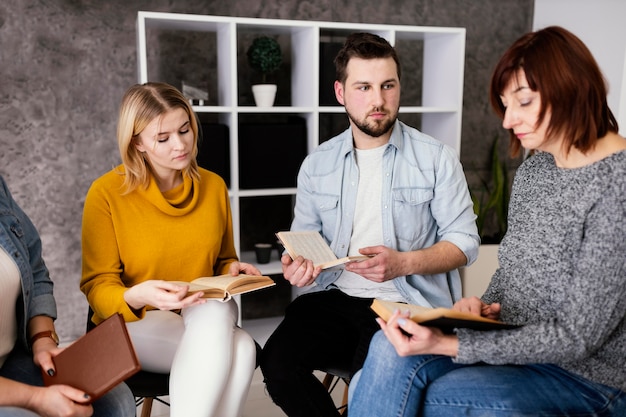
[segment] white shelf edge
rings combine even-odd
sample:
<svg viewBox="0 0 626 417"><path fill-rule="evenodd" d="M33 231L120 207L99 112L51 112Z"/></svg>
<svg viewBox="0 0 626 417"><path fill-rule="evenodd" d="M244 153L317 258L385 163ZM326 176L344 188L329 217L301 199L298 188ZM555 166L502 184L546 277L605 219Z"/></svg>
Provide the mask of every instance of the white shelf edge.
<svg viewBox="0 0 626 417"><path fill-rule="evenodd" d="M244 189L240 189L235 192L234 190L229 190L229 195L232 197L238 196L239 197L250 197L265 196L288 195L296 195L296 187L293 188L286 188L250 189L252 190Z"/></svg>
<svg viewBox="0 0 626 417"><path fill-rule="evenodd" d="M453 107L434 107L426 106L428 107L418 106L405 106L399 108L399 113L455 113L461 111L457 108Z"/></svg>
<svg viewBox="0 0 626 417"><path fill-rule="evenodd" d="M193 111L197 113L232 113L234 110L234 108L229 106L203 106L195 105L193 106L192 107Z"/></svg>
<svg viewBox="0 0 626 417"><path fill-rule="evenodd" d="M235 112L243 114L274 113L272 114L312 113L316 112L323 113L345 113L345 108L338 106L301 107L282 106L266 107L244 106L233 107L227 106L196 106L192 106L194 112L201 113L230 113ZM399 108L399 113L454 113L462 110L454 107L404 106Z"/></svg>
<svg viewBox="0 0 626 417"><path fill-rule="evenodd" d="M151 27L159 27L158 22L165 23L169 22L176 23L182 23L181 28L185 29L189 22L204 23L208 25L216 23L246 25L251 27L300 28L316 28L320 30L328 29L344 32L358 30L363 30L365 26L370 31L395 32L401 34L401 39L407 39L407 35L412 33L433 35L442 34L454 34L465 33L465 27L459 27L421 26L409 25L368 24L349 22L338 22L306 20L271 19L190 14L181 13L138 11L138 17L147 21L153 21Z"/></svg>
<svg viewBox="0 0 626 417"><path fill-rule="evenodd" d="M299 107L283 106L264 107L248 106L240 106L236 108L238 113L271 113L275 114L288 113L311 113L315 111L315 107L305 107L297 106Z"/></svg>

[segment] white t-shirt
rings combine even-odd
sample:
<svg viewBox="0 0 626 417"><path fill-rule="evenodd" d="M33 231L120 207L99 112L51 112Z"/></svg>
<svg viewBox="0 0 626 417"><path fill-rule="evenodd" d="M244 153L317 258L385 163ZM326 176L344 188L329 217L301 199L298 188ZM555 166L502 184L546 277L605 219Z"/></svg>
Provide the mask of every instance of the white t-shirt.
<svg viewBox="0 0 626 417"><path fill-rule="evenodd" d="M16 306L17 300L21 292L20 272L15 262L3 248L0 248L0 366L3 365L8 355L14 347L17 339L17 327Z"/></svg>
<svg viewBox="0 0 626 417"><path fill-rule="evenodd" d="M383 241L381 199L382 201L383 156L388 144L379 147L365 150L356 149L356 159L359 170L359 180L355 213L353 223L352 233L348 255L360 255L359 249L364 247L380 245ZM335 282L336 286L348 295L367 298L378 298L393 301L404 301L391 280L380 283L373 282L357 274L344 270Z"/></svg>

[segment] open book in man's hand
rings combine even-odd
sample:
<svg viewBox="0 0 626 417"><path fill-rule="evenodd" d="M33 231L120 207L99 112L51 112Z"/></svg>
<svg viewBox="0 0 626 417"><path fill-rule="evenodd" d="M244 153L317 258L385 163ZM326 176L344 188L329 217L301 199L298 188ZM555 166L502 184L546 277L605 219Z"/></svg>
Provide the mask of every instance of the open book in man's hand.
<svg viewBox="0 0 626 417"><path fill-rule="evenodd" d="M315 267L319 267L325 269L355 261L360 261L370 258L366 255L350 256L339 258L335 255L320 233L316 231L284 231L276 233L276 235L292 259L296 259L299 256L312 261Z"/></svg>
<svg viewBox="0 0 626 417"><path fill-rule="evenodd" d="M218 276L197 278L190 282L178 281L170 281L179 285L189 285L188 294L199 292L204 292L203 298L207 298L224 300L228 300L233 295L241 294L269 287L274 286L275 282L268 276L261 276L241 274L235 276L227 274Z"/></svg>
<svg viewBox="0 0 626 417"><path fill-rule="evenodd" d="M520 326L508 324L495 320L480 316L445 308L431 308L410 304L374 299L371 306L372 310L384 320L387 321L396 310L410 312L410 319L421 325L439 328L445 332L450 332L455 328L467 328L477 330L498 330L515 328Z"/></svg>

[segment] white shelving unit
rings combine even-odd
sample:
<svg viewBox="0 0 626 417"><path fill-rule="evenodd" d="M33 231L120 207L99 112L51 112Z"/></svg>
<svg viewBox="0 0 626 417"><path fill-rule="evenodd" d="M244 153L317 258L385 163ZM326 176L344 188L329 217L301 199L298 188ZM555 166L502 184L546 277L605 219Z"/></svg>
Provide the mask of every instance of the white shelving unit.
<svg viewBox="0 0 626 417"><path fill-rule="evenodd" d="M247 115L296 115L306 120L307 152L312 151L320 142L320 120L327 117L344 115L343 106L320 106L320 46L330 38L339 43L350 33L361 31L376 33L395 45L402 44L403 50L420 50L421 81L405 70L402 53L399 57L403 63L403 98L407 82L417 84L422 96L414 103L401 103L400 117L418 117L421 122L420 130L450 145L460 153L461 123L463 92L465 42L465 28L378 25L313 21L278 20L151 12L139 11L137 21L138 82L161 81L152 78L153 70L149 65L151 31L186 32L203 32L215 37L215 50L206 54L216 54L217 94L215 106L193 106L196 113L210 115L229 127L230 163L230 190L236 247L243 260L254 261L253 252L241 252L241 238L246 232L241 227L241 200L250 197L294 196L296 192L294 187L284 188L240 189L238 129L241 118ZM238 45L241 37L257 34L287 38L291 49L284 52L290 62L291 103L264 108L239 104L242 96L238 80L240 70L242 45ZM275 260L269 264L258 266L264 274L281 274L280 263Z"/></svg>

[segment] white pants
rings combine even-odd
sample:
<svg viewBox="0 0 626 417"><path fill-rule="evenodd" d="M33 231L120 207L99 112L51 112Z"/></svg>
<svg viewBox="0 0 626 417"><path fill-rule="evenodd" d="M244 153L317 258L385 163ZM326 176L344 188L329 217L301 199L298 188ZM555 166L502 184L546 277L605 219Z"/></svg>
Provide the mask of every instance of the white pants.
<svg viewBox="0 0 626 417"><path fill-rule="evenodd" d="M225 302L211 301L184 309L180 315L173 312L156 310L148 311L142 320L127 323L127 327L143 370L164 373L170 372L170 417L236 417L240 415L242 406L246 399L255 367L256 357L256 348L254 340L244 331L237 327L238 311L235 301Z"/></svg>

